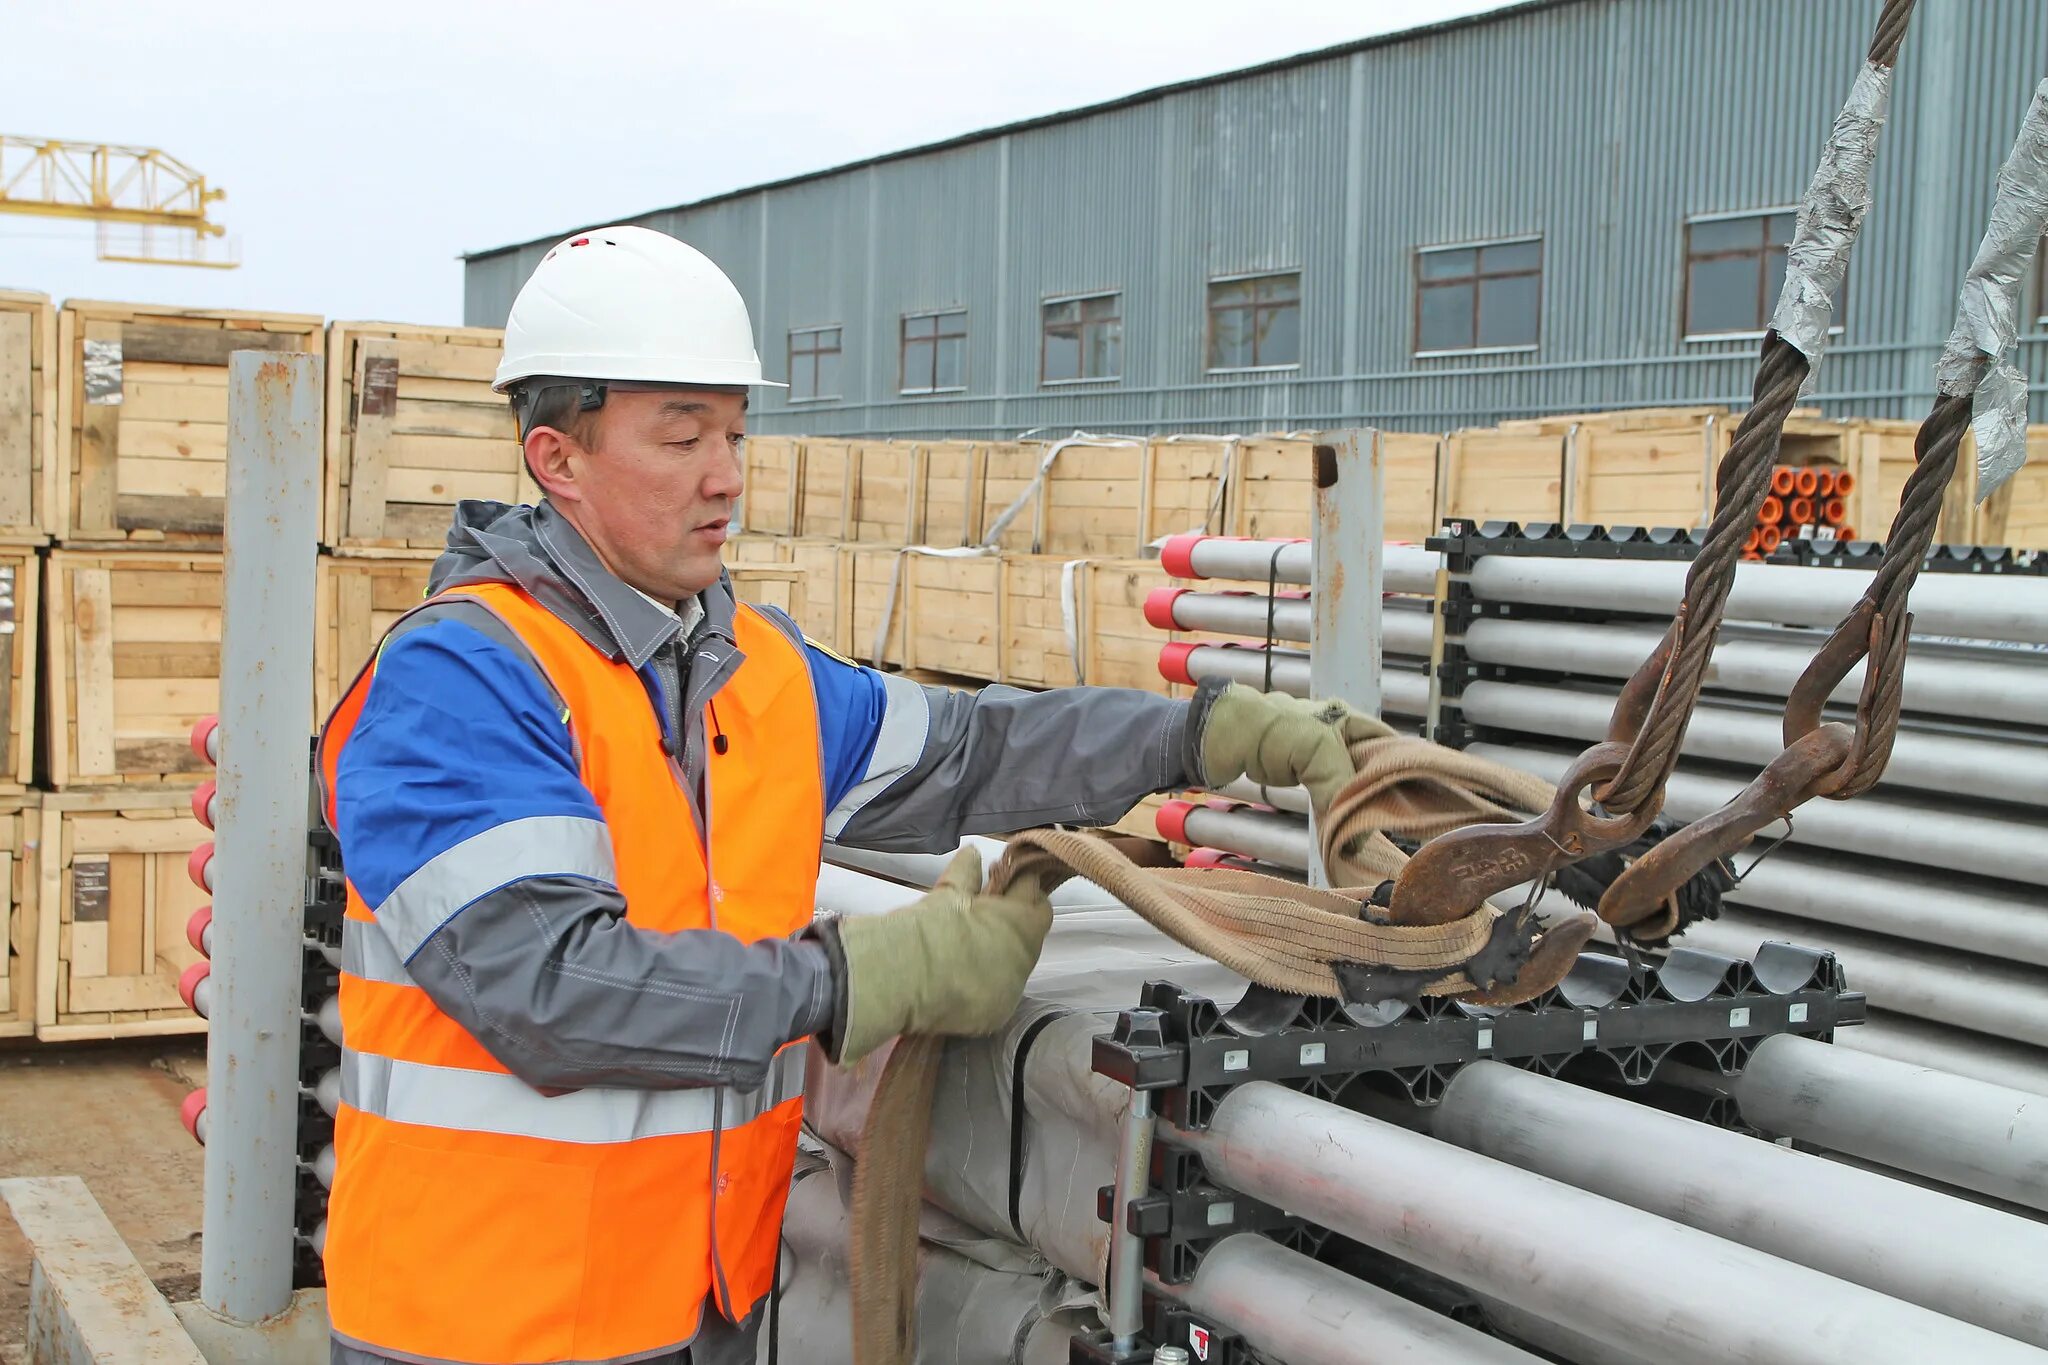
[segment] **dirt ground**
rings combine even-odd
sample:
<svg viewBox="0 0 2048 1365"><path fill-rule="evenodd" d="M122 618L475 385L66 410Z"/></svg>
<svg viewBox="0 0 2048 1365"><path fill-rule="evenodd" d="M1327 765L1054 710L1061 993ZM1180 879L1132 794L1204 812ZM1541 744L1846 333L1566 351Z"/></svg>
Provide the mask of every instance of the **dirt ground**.
<svg viewBox="0 0 2048 1365"><path fill-rule="evenodd" d="M193 1297L198 1287L203 1149L182 1129L177 1112L182 1099L205 1078L204 1039L191 1037L118 1045L0 1045L0 1176L71 1174L82 1178L144 1268L172 1300ZM27 1248L11 1218L0 1209L0 1365L17 1365L23 1357L29 1275Z"/></svg>

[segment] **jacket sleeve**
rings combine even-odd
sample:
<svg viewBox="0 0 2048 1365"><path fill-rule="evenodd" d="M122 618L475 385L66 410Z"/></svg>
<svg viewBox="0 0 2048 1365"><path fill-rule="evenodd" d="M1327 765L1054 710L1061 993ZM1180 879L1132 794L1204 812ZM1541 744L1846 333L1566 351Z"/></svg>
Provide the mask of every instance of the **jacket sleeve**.
<svg viewBox="0 0 2048 1365"><path fill-rule="evenodd" d="M389 642L336 775L336 830L348 876L376 917L376 958L429 995L514 1074L536 1086L673 1088L717 1084L756 1089L780 1045L816 1032L831 1019L834 989L826 950L807 936L748 944L713 929L660 933L628 923L601 810L582 782L566 725L535 668L505 645L458 620L437 620Z"/></svg>
<svg viewBox="0 0 2048 1365"><path fill-rule="evenodd" d="M810 644L807 650L821 717L827 787L827 837L843 845L884 851L939 852L953 848L963 834L1012 832L1050 823L1101 825L1116 822L1147 794L1189 785L1199 768L1191 748L1197 722L1189 703L1131 689L1072 687L1035 693L997 685L966 694L867 669Z"/></svg>

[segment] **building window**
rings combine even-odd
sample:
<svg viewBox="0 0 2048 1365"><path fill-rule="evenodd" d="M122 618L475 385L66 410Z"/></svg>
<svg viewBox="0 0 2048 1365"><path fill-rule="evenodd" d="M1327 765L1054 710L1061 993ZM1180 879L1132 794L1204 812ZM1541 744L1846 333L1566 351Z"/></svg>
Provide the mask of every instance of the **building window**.
<svg viewBox="0 0 2048 1365"><path fill-rule="evenodd" d="M1482 350L1535 349L1540 335L1542 244L1538 237L1488 243L1420 249L1416 254L1416 351L1421 354Z"/></svg>
<svg viewBox="0 0 2048 1365"><path fill-rule="evenodd" d="M1760 335L1766 330L1783 287L1787 254L1797 217L1790 209L1692 219L1686 226L1683 318L1685 337ZM1837 294L1833 332L1840 332L1844 299Z"/></svg>
<svg viewBox="0 0 2048 1365"><path fill-rule="evenodd" d="M801 402L840 398L841 327L791 329L788 340L789 370L789 402Z"/></svg>
<svg viewBox="0 0 2048 1365"><path fill-rule="evenodd" d="M901 392L908 394L955 392L965 389L965 356L967 315L964 309L905 315L901 323Z"/></svg>
<svg viewBox="0 0 2048 1365"><path fill-rule="evenodd" d="M1301 277L1299 271L1213 280L1208 285L1207 369L1217 371L1296 367L1300 364Z"/></svg>
<svg viewBox="0 0 2048 1365"><path fill-rule="evenodd" d="M1044 384L1119 379L1121 374L1121 293L1106 293L1046 301L1042 306L1041 376Z"/></svg>

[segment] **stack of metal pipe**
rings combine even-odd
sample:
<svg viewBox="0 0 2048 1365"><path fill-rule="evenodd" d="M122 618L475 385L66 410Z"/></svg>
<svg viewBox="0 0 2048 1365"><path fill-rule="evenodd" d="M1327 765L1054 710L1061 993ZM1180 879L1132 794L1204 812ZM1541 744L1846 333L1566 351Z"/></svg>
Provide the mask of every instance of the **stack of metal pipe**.
<svg viewBox="0 0 2048 1365"><path fill-rule="evenodd" d="M1842 1034L1842 1045L2048 1093L2048 576L2029 572L1926 572L1912 591L1914 637L1904 681L1904 719L1882 783L1852 802L1812 801L1736 859L1745 875L1720 918L1692 927L1686 944L1742 956L1770 938L1836 951L1874 1008L1869 1024ZM1386 548L1388 603L1384 613L1385 713L1553 780L1585 745L1604 738L1618 688L1653 648L1681 595L1684 561L1487 553L1442 582L1477 608L1445 615L1438 600L1441 556L1415 546ZM1865 587L1867 569L1742 564L1701 705L1687 731L1682 766L1668 788L1667 812L1688 821L1716 809L1782 748L1782 702L1816 648ZM1264 594L1267 582L1308 588L1306 545L1212 539L1179 547L1176 573L1232 580L1229 591L1166 589L1147 608L1154 623L1172 631L1240 634L1241 643L1174 641L1162 652L1162 673L1190 681L1212 676L1305 695L1307 602ZM1208 849L1198 862L1234 855L1279 868L1305 869L1310 849L1303 794L1237 787L1204 804L1170 804L1160 819L1164 837ZM1831 716L1849 719L1863 678L1859 667L1834 692Z"/></svg>
<svg viewBox="0 0 2048 1365"><path fill-rule="evenodd" d="M1154 1140L1198 1153L1215 1184L1336 1233L1313 1258L1248 1232L1214 1243L1189 1281L1149 1287L1271 1359L1305 1365L1366 1360L1640 1365L1644 1362L2048 1361L2048 1296L2036 1269L2048 1253L2048 1128L2038 1098L1790 1036L1766 1040L1739 1077L1669 1066L1668 1091L1705 1090L1735 1104L1746 1122L1830 1151L1798 1151L1549 1076L1480 1061L1457 1071L1439 1104L1422 1109L1351 1086L1344 1106L1256 1080L1232 1090L1200 1132L1157 1120ZM996 1037L953 1042L944 1057L926 1172L920 1361L1018 1364L1054 1358L1053 1341L1090 1323L1106 1278L1110 1229L1098 1216L1095 1191L1114 1182L1128 1090L1091 1069L1092 1044L1147 979L1170 979L1228 1006L1244 983L1176 945L1091 887L1067 887L1023 1008ZM795 1268L781 1313L786 1343L842 1341L846 1189L880 1065L813 1067L806 1121L829 1169L800 1179L787 1241ZM843 913L879 912L914 897L939 860L860 855L862 870L828 867L820 904ZM1013 1251L1038 1258L1039 1294L1032 1290ZM971 1313L985 1330L968 1334L935 1330Z"/></svg>

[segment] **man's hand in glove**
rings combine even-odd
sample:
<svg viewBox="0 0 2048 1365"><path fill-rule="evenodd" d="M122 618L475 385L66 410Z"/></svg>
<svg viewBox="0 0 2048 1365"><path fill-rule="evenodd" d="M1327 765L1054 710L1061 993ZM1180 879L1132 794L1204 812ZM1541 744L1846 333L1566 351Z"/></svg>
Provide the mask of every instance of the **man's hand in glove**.
<svg viewBox="0 0 2048 1365"><path fill-rule="evenodd" d="M1240 684L1230 684L1210 703L1200 736L1201 775L1208 787L1219 787L1242 776L1269 787L1307 786L1316 810L1322 811L1355 773L1348 751L1351 744L1395 733L1380 720L1353 710L1341 701L1311 701L1280 694L1264 693Z"/></svg>
<svg viewBox="0 0 2048 1365"><path fill-rule="evenodd" d="M844 997L833 1062L850 1064L899 1034L985 1035L996 1031L1014 1013L1052 922L1051 904L1034 879L1023 877L1000 895L984 892L980 854L971 846L961 848L931 891L915 903L882 915L846 917L836 924L844 971Z"/></svg>

